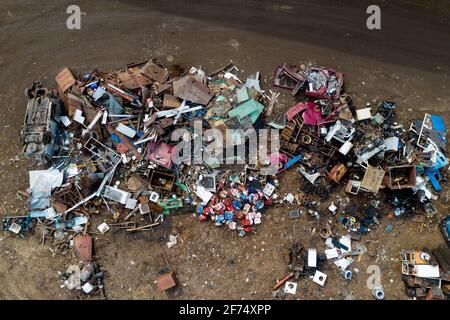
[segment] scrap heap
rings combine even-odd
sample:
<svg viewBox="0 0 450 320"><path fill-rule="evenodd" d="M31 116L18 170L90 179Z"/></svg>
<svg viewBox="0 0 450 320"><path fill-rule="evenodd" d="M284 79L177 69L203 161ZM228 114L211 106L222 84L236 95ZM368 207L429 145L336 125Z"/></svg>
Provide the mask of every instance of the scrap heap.
<svg viewBox="0 0 450 320"><path fill-rule="evenodd" d="M23 133L25 155L46 163L49 169L30 171L30 218L43 219L53 222L57 230L82 232L91 214L107 210L114 222L130 231L147 230L158 225L165 215L186 212L197 213L200 221L211 219L218 225L226 224L241 235L253 232L253 226L261 223L261 209L271 204L276 182L259 172L265 167L269 168L271 164L266 158L252 166L245 165L248 153L234 155L235 146L244 145L247 132L262 124L260 115L265 106L259 102L266 98L259 85L258 75L242 83L232 71L238 69L231 65L208 76L201 69L193 68L186 72L175 69L168 70L150 60L139 64L128 65L125 69L106 74L95 71L77 80L66 67L57 75L58 91L50 91L35 83L27 92L29 99ZM223 133L225 142L203 135L212 127ZM137 226L130 218L137 213L148 219L148 225ZM194 150L177 148L187 142L192 142ZM110 228L106 223L97 228L102 234ZM237 129L231 135L227 129ZM237 162L239 169L232 171ZM224 159L223 167L218 159ZM201 125L197 131L194 125Z"/></svg>
<svg viewBox="0 0 450 320"><path fill-rule="evenodd" d="M349 235L340 236L338 231L333 233L329 225L319 226L319 234L325 241L326 248L322 254L311 248L307 252L290 248L289 273L274 286L274 297L282 298L286 293L295 293L297 284L288 280L305 276L312 276L315 283L324 286L327 276L321 270L324 261L330 260L338 267L344 279L350 280L353 274L349 267L357 256L367 253L372 256L378 256L372 241L367 240L367 247L361 243L353 244L379 224L382 218L401 218L420 223L431 231L436 230L439 222L438 213L430 200L437 200L442 189L441 182L446 180L445 170L449 163L445 155L446 145L446 129L441 116L426 114L423 119L414 121L408 128L396 121L396 103L391 101L381 101L375 106L368 105L362 109L354 106L350 95L343 93L343 74L330 69L289 66L285 64L275 69L274 85L290 90L298 102L283 115L268 124L282 131L281 153L302 158L297 168L304 179L302 186L303 205L318 218L317 200L311 198L312 193L317 199L326 200L331 194L335 194L337 184L343 185L347 201L338 195L339 203L332 202L328 209L344 227ZM448 281L448 277L441 277L436 272L431 276L435 281L427 289L441 291L441 281ZM356 194L364 201L358 206L348 206L349 198ZM372 293L376 299L384 299L383 287L375 287ZM447 284L441 296L448 296L449 289ZM450 253L448 249L444 249L448 260ZM389 232L393 225L388 225L385 232ZM299 243L294 248L303 248ZM293 264L292 251L296 258ZM439 270L439 265L434 265L435 269Z"/></svg>
<svg viewBox="0 0 450 320"><path fill-rule="evenodd" d="M431 252L408 250L401 251L402 275L402 279L405 285L405 291L407 295L413 298L423 298L427 300L444 300L448 295L450 288L450 256L448 251L444 248L437 248Z"/></svg>
<svg viewBox="0 0 450 320"><path fill-rule="evenodd" d="M436 211L429 200L438 198L433 192L442 192L439 181L444 179L443 173L449 162L445 155L446 143L446 129L441 116L426 114L423 119L414 121L408 128L396 121L396 103L391 101L382 101L376 106L357 108L353 105L351 96L342 92L343 74L331 70L318 68L307 68L300 70L284 66L276 69L274 85L293 90L292 94L297 97L302 93L308 98L303 101L298 102L276 121L272 121L268 124L282 130L282 139L281 150L284 154L300 155L307 165L301 164L298 169L310 186L322 187L329 191L333 184L341 183L345 185L345 192L356 195L360 193L378 194L379 190L388 190L391 213L398 216L415 214L419 207L430 216ZM366 233L362 225L349 228L357 232ZM330 192L320 192L325 198ZM320 181L322 176L327 181Z"/></svg>
<svg viewBox="0 0 450 320"><path fill-rule="evenodd" d="M4 218L3 228L17 234L30 229L35 223L49 232L63 250L73 247L76 255L90 262L92 253L89 224L92 215L104 213L104 222L96 227L103 234L113 227L132 232L151 230L163 222L164 216L192 212L200 221L211 220L218 226L225 226L242 236L255 232L255 228L263 219L263 211L267 206L295 200L319 218L314 198L327 199L341 184L348 195L373 195L373 201L362 210L347 209L343 203L331 204L329 209L348 230L349 236L335 237L326 229L323 236L329 248L325 255L309 250L309 268L301 272L317 276L317 282L323 285L326 278L318 269L317 255L322 261L331 260L344 272L349 265L351 257L364 251L363 247L351 248L351 240L358 239L376 225L383 216L392 217L433 216L437 213L431 202L442 189L440 182L445 178L444 169L449 163L445 156L446 130L441 116L428 114L406 127L396 121L396 103L382 100L378 105L355 108L350 95L344 92L344 75L331 69L282 65L275 70L273 86L291 90L296 103L286 112L268 120L277 102L278 93L271 92L270 97L260 88L259 72L243 81L237 76L237 67L232 64L207 75L201 68L184 69L178 66L166 68L150 60L106 73L95 70L76 78L67 67L56 76L57 89L49 90L36 83L26 91L28 101L23 130L24 153L45 169L30 171L29 211L25 216ZM299 182L303 194L289 194L282 200L276 192L283 172L295 166L302 178ZM255 151L249 151L252 133L260 134L268 128L282 134L270 137L271 152L260 152L260 140ZM71 241L80 237L89 237L80 245L75 247ZM295 210L290 213L294 219L300 212Z"/></svg>

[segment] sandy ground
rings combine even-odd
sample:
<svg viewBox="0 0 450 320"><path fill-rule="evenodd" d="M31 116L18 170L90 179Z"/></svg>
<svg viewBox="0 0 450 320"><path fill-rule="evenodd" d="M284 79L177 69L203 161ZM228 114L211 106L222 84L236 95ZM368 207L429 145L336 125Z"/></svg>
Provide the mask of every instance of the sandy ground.
<svg viewBox="0 0 450 320"><path fill-rule="evenodd" d="M30 164L22 159L11 164L9 160L22 153L19 137L26 101L22 91L36 79L50 86L54 85L54 75L66 64L78 73L94 68L108 69L155 56L162 61L186 65L201 65L209 72L233 60L245 75L259 70L264 78L269 78L276 64L310 62L344 71L347 91L353 94L357 106L380 99L396 100L400 111L399 119L404 123L427 112L441 114L450 126L449 103L450 41L449 6L442 1L398 1L395 5L382 1L382 31L368 31L365 27L365 1L318 1L312 4L308 1L230 1L214 4L210 1L125 1L76 1L84 13L81 30L71 31L66 29L66 7L74 1L2 0L0 6L0 106L1 110L0 169L2 180L0 187L1 214L7 215L24 213L24 201L15 192L27 188ZM106 272L105 287L110 299L271 299L271 286L288 271L282 254L294 241L323 251L323 241L312 231L335 218L324 212L321 221L311 221L305 215L294 223L286 216L290 208L286 206L267 210L257 234L243 238L207 223L199 223L190 215L169 217L155 233L130 235L120 231L113 231L104 236L95 236L95 255ZM351 266L360 270L351 282L346 283L333 265L328 264L325 271L329 276L325 287L321 288L308 279L300 280L296 299L371 299L371 292L366 286L368 265L377 264L382 270L382 282L388 299L406 299L400 277L399 251L404 248L435 247L444 244L439 231L419 233L418 225L401 220L382 221L382 225L363 240L378 240L379 259L365 255ZM39 237L30 235L23 239L0 233L0 299L75 299L73 294L59 287L57 272L64 270L73 260L70 255L53 256L48 244L40 245ZM153 281L164 264L162 249L178 277L179 287L173 293L159 293ZM281 194L296 191L300 187L297 173L283 176ZM165 245L169 234L178 234L179 245L169 250ZM283 92L283 97L276 111L281 112L290 106L289 92ZM448 209L437 201L440 216L448 214ZM383 230L387 223L393 224L394 230L390 234ZM93 228L108 217L95 217ZM334 199L334 195L321 205L328 206ZM343 233L342 227L337 226L335 231ZM358 198L352 200L358 207Z"/></svg>

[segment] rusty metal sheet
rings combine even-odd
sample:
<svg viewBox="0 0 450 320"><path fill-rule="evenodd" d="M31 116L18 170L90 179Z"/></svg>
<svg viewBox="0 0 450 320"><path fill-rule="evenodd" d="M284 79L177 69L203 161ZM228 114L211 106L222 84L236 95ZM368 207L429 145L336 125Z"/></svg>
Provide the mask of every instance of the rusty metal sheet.
<svg viewBox="0 0 450 320"><path fill-rule="evenodd" d="M70 87L76 83L76 80L70 70L66 67L65 68L61 70L55 78L56 81L58 85L62 91L63 92L67 91Z"/></svg>
<svg viewBox="0 0 450 320"><path fill-rule="evenodd" d="M160 206L156 203L152 202L149 202L148 204L151 211L152 212L156 214L162 213L164 210L164 208Z"/></svg>
<svg viewBox="0 0 450 320"><path fill-rule="evenodd" d="M76 110L78 109L82 109L83 102L84 101L75 95L70 93L68 93L67 98L67 110L69 117L73 118Z"/></svg>
<svg viewBox="0 0 450 320"><path fill-rule="evenodd" d="M207 113L209 117L226 117L228 112L233 108L231 104L227 101L225 100L221 100L223 101L219 101L213 102L211 103Z"/></svg>
<svg viewBox="0 0 450 320"><path fill-rule="evenodd" d="M336 183L339 183L347 171L348 170L346 166L345 165L340 163L340 164L335 165L329 173L329 178Z"/></svg>
<svg viewBox="0 0 450 320"><path fill-rule="evenodd" d="M170 273L167 273L158 277L156 281L157 286L160 291L164 291L173 287L177 285L176 284L173 274L173 272L168 272Z"/></svg>
<svg viewBox="0 0 450 320"><path fill-rule="evenodd" d="M140 69L140 73L152 80L159 83L164 83L167 79L169 76L169 72L167 69L163 68L156 64L151 61L149 61Z"/></svg>
<svg viewBox="0 0 450 320"><path fill-rule="evenodd" d="M164 98L163 103L164 108L177 108L181 106L181 101L176 97L170 94L164 94Z"/></svg>
<svg viewBox="0 0 450 320"><path fill-rule="evenodd" d="M165 92L166 91L172 88L172 84L170 83L158 84L160 83L154 83L153 86L157 94L158 95Z"/></svg>
<svg viewBox="0 0 450 320"><path fill-rule="evenodd" d="M173 87L174 95L179 98L183 99L206 106L213 97L214 95L207 86L203 85L201 82L190 76L186 76L178 80L173 83Z"/></svg>
<svg viewBox="0 0 450 320"><path fill-rule="evenodd" d="M141 68L135 67L131 68L129 68L126 70L118 74L118 77L122 85L126 87L128 89L133 90L150 84L153 82L146 76L141 74L140 69Z"/></svg>
<svg viewBox="0 0 450 320"><path fill-rule="evenodd" d="M57 201L53 200L52 203L52 205L56 212L62 214L66 211L68 207L64 203Z"/></svg>
<svg viewBox="0 0 450 320"><path fill-rule="evenodd" d="M84 236L79 235L74 238L73 245L74 251L77 258L81 261L88 262L92 260L92 237L88 235Z"/></svg>

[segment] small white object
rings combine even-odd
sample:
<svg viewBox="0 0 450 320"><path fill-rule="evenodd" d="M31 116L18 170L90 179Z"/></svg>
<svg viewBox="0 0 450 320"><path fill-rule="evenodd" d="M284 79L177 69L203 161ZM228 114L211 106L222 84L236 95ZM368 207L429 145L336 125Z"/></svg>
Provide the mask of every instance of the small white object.
<svg viewBox="0 0 450 320"><path fill-rule="evenodd" d="M117 131L131 138L135 138L137 131L127 126L122 124L123 123L119 123L117 127L116 128Z"/></svg>
<svg viewBox="0 0 450 320"><path fill-rule="evenodd" d="M347 258L343 258L335 261L334 260L334 264L342 270L344 270L354 261Z"/></svg>
<svg viewBox="0 0 450 320"><path fill-rule="evenodd" d="M269 183L264 187L263 192L267 197L270 197L274 191L275 190L275 186Z"/></svg>
<svg viewBox="0 0 450 320"><path fill-rule="evenodd" d="M171 248L177 244L177 236L171 235L169 237L169 242L167 242L167 244L168 248Z"/></svg>
<svg viewBox="0 0 450 320"><path fill-rule="evenodd" d="M83 292L87 294L88 294L93 291L94 287L88 282L86 283L82 286L82 288Z"/></svg>
<svg viewBox="0 0 450 320"><path fill-rule="evenodd" d="M58 119L60 119L61 123L64 123L62 124L66 127L68 127L71 123L70 119L66 116L62 116Z"/></svg>
<svg viewBox="0 0 450 320"><path fill-rule="evenodd" d="M367 120L365 119L370 119L372 117L371 112L371 107L367 108L356 110L356 117L358 121Z"/></svg>
<svg viewBox="0 0 450 320"><path fill-rule="evenodd" d="M439 278L440 274L439 265L414 265L412 268L411 274L417 277L426 278Z"/></svg>
<svg viewBox="0 0 450 320"><path fill-rule="evenodd" d="M12 223L9 228L8 230L11 232L16 233L14 234L19 234L20 230L21 232L21 227L20 225L16 223Z"/></svg>
<svg viewBox="0 0 450 320"><path fill-rule="evenodd" d="M342 270L342 276L345 278L343 279L350 280L351 280L353 275L352 271L348 270L344 270L343 272Z"/></svg>
<svg viewBox="0 0 450 320"><path fill-rule="evenodd" d="M285 284L284 289L285 293L291 294L295 295L296 293L297 287L297 283L288 281Z"/></svg>
<svg viewBox="0 0 450 320"><path fill-rule="evenodd" d="M420 258L427 261L431 261L431 257L430 254L429 254L425 252L421 252L420 254Z"/></svg>
<svg viewBox="0 0 450 320"><path fill-rule="evenodd" d="M96 228L103 234L105 233L110 229L107 223L105 222L101 224Z"/></svg>
<svg viewBox="0 0 450 320"><path fill-rule="evenodd" d="M150 209L148 203L143 203L145 204L140 204L138 205L141 216L142 215L150 213Z"/></svg>
<svg viewBox="0 0 450 320"><path fill-rule="evenodd" d="M334 204L333 202L328 208L330 212L332 212L334 214L336 212L337 208Z"/></svg>
<svg viewBox="0 0 450 320"><path fill-rule="evenodd" d="M95 101L96 101L102 97L106 92L106 89L102 87L98 87L95 91L93 95L92 96Z"/></svg>
<svg viewBox="0 0 450 320"><path fill-rule="evenodd" d="M260 224L262 220L261 221L262 216L260 212L257 212L255 215L253 222L255 224Z"/></svg>
<svg viewBox="0 0 450 320"><path fill-rule="evenodd" d="M308 267L316 268L317 266L317 250L315 249L308 249Z"/></svg>
<svg viewBox="0 0 450 320"><path fill-rule="evenodd" d="M347 141L340 147L339 152L344 155L347 155L349 151L350 151L353 146L353 144L349 141Z"/></svg>
<svg viewBox="0 0 450 320"><path fill-rule="evenodd" d="M157 203L159 199L159 194L153 191L153 193L152 191L149 197L149 200L155 203Z"/></svg>
<svg viewBox="0 0 450 320"><path fill-rule="evenodd" d="M37 213L39 213L39 215L35 215L35 212L31 212L30 215L31 218L37 218L42 216L46 219L50 220L55 218L57 214L53 207L49 207L51 208L46 209Z"/></svg>
<svg viewBox="0 0 450 320"><path fill-rule="evenodd" d="M239 82L240 83L242 83L242 81L234 74L230 72L226 72L224 75L224 78L227 79L231 79L231 78Z"/></svg>
<svg viewBox="0 0 450 320"><path fill-rule="evenodd" d="M327 278L327 275L317 270L313 278L313 281L321 286L323 286L324 285Z"/></svg>
<svg viewBox="0 0 450 320"><path fill-rule="evenodd" d="M327 249L326 248L325 253L327 257L327 259L334 259L339 257L339 252L337 248L333 248L331 249Z"/></svg>
<svg viewBox="0 0 450 320"><path fill-rule="evenodd" d="M104 193L103 191L103 196L108 199L118 202L122 204L126 204L127 199L131 197L131 194L125 191L109 186L105 186Z"/></svg>
<svg viewBox="0 0 450 320"><path fill-rule="evenodd" d="M73 120L81 124L84 124L85 118L86 117L82 116L82 111L78 109L75 112Z"/></svg>
<svg viewBox="0 0 450 320"><path fill-rule="evenodd" d="M87 223L88 221L88 217L83 215L84 216L80 216L76 217L73 219L74 223L75 226L79 226Z"/></svg>
<svg viewBox="0 0 450 320"><path fill-rule="evenodd" d="M373 296L378 300L383 300L385 296L383 288L381 286L379 287L375 287L372 291Z"/></svg>
<svg viewBox="0 0 450 320"><path fill-rule="evenodd" d="M348 248L348 250L342 249L341 248L342 253L347 253L351 252L351 237L347 235L348 236L342 236L339 241L340 243Z"/></svg>
<svg viewBox="0 0 450 320"><path fill-rule="evenodd" d="M121 154L121 156L123 164L125 164L129 162L127 156L125 154Z"/></svg>
<svg viewBox="0 0 450 320"><path fill-rule="evenodd" d="M293 203L294 199L295 199L292 193L289 193L285 196L284 200L290 203Z"/></svg>
<svg viewBox="0 0 450 320"><path fill-rule="evenodd" d="M101 124L105 125L107 122L108 114L109 113L105 110L103 114L103 115L102 119Z"/></svg>
<svg viewBox="0 0 450 320"><path fill-rule="evenodd" d="M326 243L327 247L332 248L334 248L334 246L332 238L327 238L325 241L325 245Z"/></svg>
<svg viewBox="0 0 450 320"><path fill-rule="evenodd" d="M398 151L399 143L399 138L397 137L390 137L386 139L385 138L386 150L387 151Z"/></svg>
<svg viewBox="0 0 450 320"><path fill-rule="evenodd" d="M209 202L213 195L214 194L206 190L203 186L199 185L198 184L196 191L196 195L203 200L203 204L207 204Z"/></svg>
<svg viewBox="0 0 450 320"><path fill-rule="evenodd" d="M126 209L130 209L132 210L136 208L137 204L137 200L135 199L130 198L126 200L125 207Z"/></svg>
<svg viewBox="0 0 450 320"><path fill-rule="evenodd" d="M92 130L92 129L95 125L100 119L102 116L103 112L101 109L96 115L92 121L88 126L88 130Z"/></svg>
<svg viewBox="0 0 450 320"><path fill-rule="evenodd" d="M136 146L151 140L154 140L154 137L152 136L145 138L137 141L133 143ZM140 147L138 150L138 152L141 153L141 151L139 151L139 149L141 149Z"/></svg>

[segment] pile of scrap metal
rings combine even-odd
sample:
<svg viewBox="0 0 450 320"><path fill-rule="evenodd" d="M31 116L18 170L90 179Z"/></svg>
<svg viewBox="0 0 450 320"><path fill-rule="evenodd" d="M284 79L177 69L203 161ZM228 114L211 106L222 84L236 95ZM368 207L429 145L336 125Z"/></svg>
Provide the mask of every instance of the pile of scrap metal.
<svg viewBox="0 0 450 320"><path fill-rule="evenodd" d="M361 208L347 208L342 204L330 205L329 209L347 229L352 239L356 239L377 225L382 216L436 215L432 202L442 190L441 182L445 179L444 171L449 162L445 155L446 129L441 116L426 114L422 121L414 121L408 129L396 122L396 103L382 100L377 106L356 107L350 95L344 91L344 75L334 70L314 67L297 68L284 65L276 69L273 85L293 91L296 103L272 122L264 118L271 113L279 93L266 94L261 87L258 72L244 80L239 79L236 65L229 65L207 75L201 68L184 69L178 66L165 67L152 60L127 65L112 72L93 71L76 77L67 67L56 76L57 89L49 90L36 83L26 91L28 102L22 134L25 156L37 159L44 169L30 171L28 213L21 217L6 218L3 222L3 229L18 234L37 226L43 230L43 239L52 238L59 251L78 250L73 243L76 237L107 233L111 228L129 233L151 231L163 223L165 217L190 212L200 221L211 221L217 226L224 226L241 236L254 233L266 207L285 202L303 204L315 218L319 217L316 199L326 199L339 185L350 195L361 194L365 201ZM283 172L294 167L299 171L304 198L289 193L283 200L277 192ZM327 240L328 250L333 250L333 262L347 260L350 248L343 250L342 242L343 237ZM270 135L270 152L259 144L259 136L268 136L266 129L281 129L281 137ZM315 266L316 281L324 284L325 278ZM382 202L380 190L389 196Z"/></svg>
<svg viewBox="0 0 450 320"><path fill-rule="evenodd" d="M65 239L68 244L76 235L97 232L90 230L92 214L107 212L96 228L103 235L111 228L124 229L129 232L152 230L163 222L165 216L173 214L194 213L200 221L211 220L218 226L225 225L242 236L254 232L254 227L261 222L263 209L274 202L278 195L274 192L279 181L267 173L276 165L274 173L278 173L280 157L286 163L287 157L275 152L249 165L249 153L234 155L234 147L248 144L248 133L263 127L261 116L265 102L271 102L259 85L259 72L242 82L237 76L234 64L227 66L207 76L200 67L185 71L174 67L167 69L151 60L127 66L109 73L94 71L77 77L66 67L56 76L57 90L44 89L37 83L26 92L29 99L23 133L26 156L40 159L47 169L30 171L29 212L26 218L48 229L58 240ZM18 234L28 228L11 220L3 227ZM224 143L205 135L212 127L224 133ZM187 152L178 147L185 142L195 146ZM236 130L231 135L227 129ZM201 124L199 131L194 126ZM225 163L219 161L221 155Z"/></svg>
<svg viewBox="0 0 450 320"><path fill-rule="evenodd" d="M249 145L249 134L263 127L261 116L265 104L271 101L260 87L259 72L242 82L236 74L237 68L231 64L208 75L200 68L183 69L179 67L166 68L150 60L105 73L97 70L76 77L68 67L62 69L56 77L57 89L49 90L36 83L25 92L28 102L22 134L25 157L38 159L40 168L29 172L28 213L20 217L8 217L3 220L3 229L19 235L36 227L42 233L42 246L47 239L52 240L54 254L72 252L83 264L70 266L61 276L64 286L91 294L102 288L103 274L94 270L91 235L102 235L111 230L125 230L129 233L151 231L164 222L164 216L191 213L201 221L212 220L216 226L224 225L241 236L255 232L255 226L261 223L263 209L272 204L278 196L275 190L280 183L273 175L283 168L278 161L288 162L288 158L276 152L261 158L249 166L248 158L255 156L251 151L235 155L234 148ZM224 141L218 139L207 135L207 131L213 128L223 133ZM91 271L88 277L80 278L87 267ZM193 144L193 150L179 147Z"/></svg>
<svg viewBox="0 0 450 320"><path fill-rule="evenodd" d="M362 108L355 107L351 95L344 92L343 83L343 74L330 69L322 68L289 66L285 64L275 70L273 85L290 90L296 97L296 103L283 115L268 124L281 130L281 152L289 155L302 157L298 169L304 179L301 189L325 199L331 194L337 184L343 185L348 196L362 194L377 203L388 203L388 207L376 209L384 215L410 217L421 213L427 217L437 214L432 202L442 190L440 182L445 180L445 170L450 162L445 155L446 143L446 129L441 116L426 114L422 120L413 121L409 129L396 121L396 103L391 101L382 101L374 106L368 105ZM350 217L344 208L340 208L343 212L339 218L349 230L364 234L368 229L363 223L368 216L364 214ZM360 211L365 213L368 209L366 204ZM333 210L335 214L341 210Z"/></svg>
<svg viewBox="0 0 450 320"><path fill-rule="evenodd" d="M312 278L313 282L322 287L325 285L328 276L325 272L328 263L333 263L345 281L349 281L353 278L353 273L350 269L350 265L355 261L355 258L367 252L367 248L361 244L352 244L352 240L351 236L339 236L333 233L328 225L320 229L319 234L324 241L326 249L321 253L315 248L311 248L304 250L300 244L296 243L291 246L286 256L286 260L289 270L288 274L280 280L277 281L273 288L273 296L279 299L283 298L286 294L296 294L297 282L300 278Z"/></svg>
<svg viewBox="0 0 450 320"><path fill-rule="evenodd" d="M336 195L336 186L340 186L347 195L329 205L328 209L349 234L332 237L330 228L322 228L326 245L325 256L336 264L345 279L350 280L352 275L349 265L354 261L353 256L369 251L369 255L374 257L379 255L361 244L351 245L351 240L360 241L362 236L378 226L382 218L404 218L414 222L420 222L420 233L425 225L429 231L436 231L439 223L438 213L433 203L442 191L441 183L446 180L445 172L450 161L445 156L447 142L445 125L441 116L426 114L422 120L413 121L408 128L396 121L396 103L391 101L382 101L375 105L368 104L360 109L355 105L351 96L344 91L343 74L327 68L289 66L285 64L275 70L273 85L291 90L296 102L284 114L269 122L270 126L281 130L280 152L293 158L299 157L297 168L302 178L299 204L319 218L318 203ZM288 293L295 294L296 283L288 281L305 274L305 258L317 249L308 249L308 255L300 253L299 263L290 266L290 273L274 286L274 296L279 298ZM383 288L377 287L373 294L376 299L384 299ZM444 220L440 225L445 237L446 224ZM356 205L352 198L363 199ZM393 225L388 225L385 232L389 232ZM323 281L327 274L321 273ZM348 206L350 200L354 205Z"/></svg>
<svg viewBox="0 0 450 320"><path fill-rule="evenodd" d="M431 252L408 250L401 251L402 273L402 279L405 285L405 291L408 296L421 299L430 300L442 300L450 298L450 249L442 247L434 250Z"/></svg>
<svg viewBox="0 0 450 320"><path fill-rule="evenodd" d="M82 261L78 264L70 265L65 272L59 272L59 277L61 281L61 288L65 287L71 290L76 290L79 298L83 298L85 296L92 296L97 294L101 295L102 299L106 299L106 297L103 280L105 276L103 272L95 262L84 262Z"/></svg>
<svg viewBox="0 0 450 320"><path fill-rule="evenodd" d="M307 96L319 99L337 99L342 91L344 82L343 79L343 73L337 72L335 70L315 67L305 67L301 68L293 67L289 67L286 63L282 66L278 66L275 71L274 76L274 85L291 90L294 97L302 92Z"/></svg>

